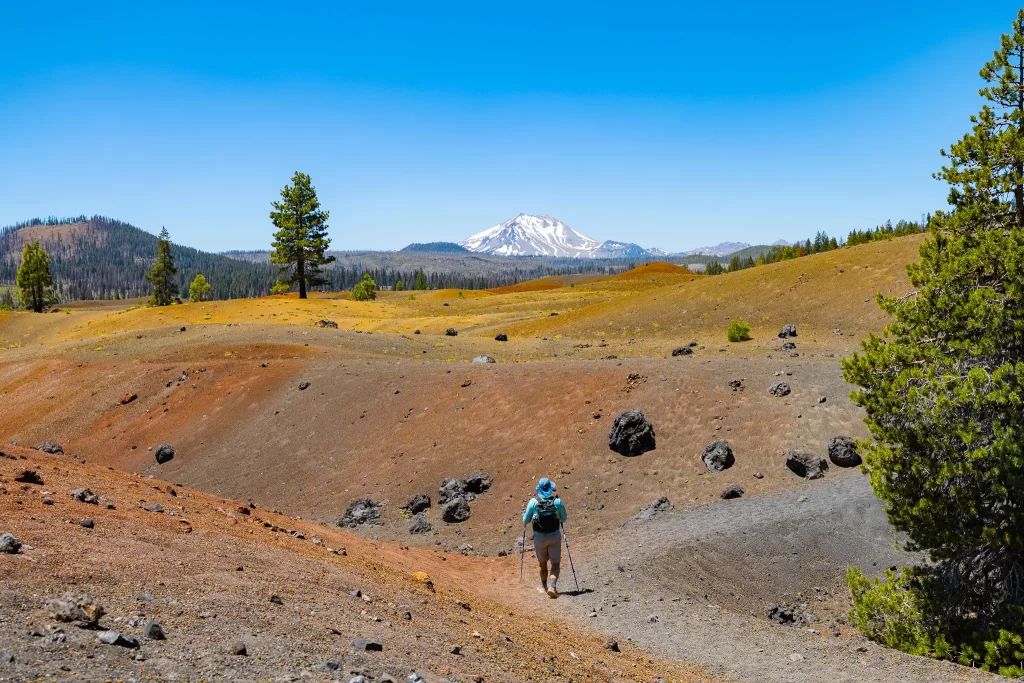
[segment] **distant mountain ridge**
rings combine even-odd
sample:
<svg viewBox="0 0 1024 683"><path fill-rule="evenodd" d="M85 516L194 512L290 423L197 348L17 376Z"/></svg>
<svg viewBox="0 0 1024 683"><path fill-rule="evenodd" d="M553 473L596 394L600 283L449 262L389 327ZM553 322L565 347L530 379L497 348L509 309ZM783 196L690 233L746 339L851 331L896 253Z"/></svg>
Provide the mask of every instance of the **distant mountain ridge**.
<svg viewBox="0 0 1024 683"><path fill-rule="evenodd" d="M412 243L399 250L400 252L411 253L471 253L468 249L456 243L450 242L430 242L428 243Z"/></svg>
<svg viewBox="0 0 1024 683"><path fill-rule="evenodd" d="M609 240L602 242L577 232L561 221L552 217L543 215L529 215L521 213L501 223L461 241L459 245L474 253L502 256L542 256L592 259L613 258L645 258L651 256L650 252L632 243Z"/></svg>

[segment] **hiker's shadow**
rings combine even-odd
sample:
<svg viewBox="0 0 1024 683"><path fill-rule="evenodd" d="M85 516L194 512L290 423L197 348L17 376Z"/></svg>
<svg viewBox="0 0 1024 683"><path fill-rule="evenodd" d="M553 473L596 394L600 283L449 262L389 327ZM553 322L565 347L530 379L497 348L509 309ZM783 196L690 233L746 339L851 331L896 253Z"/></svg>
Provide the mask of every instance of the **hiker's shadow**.
<svg viewBox="0 0 1024 683"><path fill-rule="evenodd" d="M559 594L563 596L576 597L582 595L593 593L593 589L587 588L583 588L583 589L567 591L563 591Z"/></svg>

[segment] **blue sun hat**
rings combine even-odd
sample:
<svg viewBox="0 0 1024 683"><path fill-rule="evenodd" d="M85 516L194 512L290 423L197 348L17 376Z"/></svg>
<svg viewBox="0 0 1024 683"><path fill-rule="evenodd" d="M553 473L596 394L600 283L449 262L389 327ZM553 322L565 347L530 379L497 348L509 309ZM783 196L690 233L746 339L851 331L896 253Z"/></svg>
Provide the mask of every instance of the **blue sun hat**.
<svg viewBox="0 0 1024 683"><path fill-rule="evenodd" d="M541 500L546 500L552 497L556 489L555 483L546 477L540 480L536 488L536 491Z"/></svg>

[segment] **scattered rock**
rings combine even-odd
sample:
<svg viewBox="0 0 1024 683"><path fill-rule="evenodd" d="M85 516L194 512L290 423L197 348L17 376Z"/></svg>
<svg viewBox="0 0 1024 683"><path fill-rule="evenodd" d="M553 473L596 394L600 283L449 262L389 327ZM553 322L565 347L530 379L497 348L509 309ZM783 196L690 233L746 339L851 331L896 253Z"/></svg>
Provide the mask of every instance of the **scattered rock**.
<svg viewBox="0 0 1024 683"><path fill-rule="evenodd" d="M84 593L67 592L61 598L49 600L45 608L55 620L65 623L73 623L82 628L94 628L105 613L105 609L89 595Z"/></svg>
<svg viewBox="0 0 1024 683"><path fill-rule="evenodd" d="M455 498L446 503L442 512L442 517L445 522L452 523L460 523L468 520L471 515L471 510L468 504L464 498Z"/></svg>
<svg viewBox="0 0 1024 683"><path fill-rule="evenodd" d="M744 495L744 490L739 484L731 484L724 489L720 494L720 498L727 500L740 498Z"/></svg>
<svg viewBox="0 0 1024 683"><path fill-rule="evenodd" d="M17 482L38 485L43 485L43 480L36 470L25 469L13 479Z"/></svg>
<svg viewBox="0 0 1024 683"><path fill-rule="evenodd" d="M23 544L17 537L10 533L5 533L0 536L0 554L17 554L20 550Z"/></svg>
<svg viewBox="0 0 1024 683"><path fill-rule="evenodd" d="M151 511L157 513L163 513L165 508L161 505L163 504L156 503L151 509Z"/></svg>
<svg viewBox="0 0 1024 683"><path fill-rule="evenodd" d="M652 425L646 418L640 409L629 409L619 414L615 419L608 440L610 449L622 455L631 457L640 455L648 451L654 450L656 446L655 433Z"/></svg>
<svg viewBox="0 0 1024 683"><path fill-rule="evenodd" d="M453 645L449 650L451 654L456 655L460 655L461 653L461 646L457 645Z"/></svg>
<svg viewBox="0 0 1024 683"><path fill-rule="evenodd" d="M49 506L55 504L55 502L52 498L48 497L44 497L41 502L45 505Z"/></svg>
<svg viewBox="0 0 1024 683"><path fill-rule="evenodd" d="M127 392L129 393L124 394L120 400L120 405L126 405L134 401L138 398L137 394L131 392Z"/></svg>
<svg viewBox="0 0 1024 683"><path fill-rule="evenodd" d="M795 350L797 345L793 342L784 342L782 345L781 350L785 351L790 350Z"/></svg>
<svg viewBox="0 0 1024 683"><path fill-rule="evenodd" d="M241 641L238 641L231 644L228 649L229 654L239 656L248 656L247 648L245 643Z"/></svg>
<svg viewBox="0 0 1024 683"><path fill-rule="evenodd" d="M64 455L64 449L59 443L46 441L37 450L50 454Z"/></svg>
<svg viewBox="0 0 1024 683"><path fill-rule="evenodd" d="M415 535L429 533L432 529L431 525L424 517L422 513L421 513L414 516L413 521L409 528L409 533Z"/></svg>
<svg viewBox="0 0 1024 683"><path fill-rule="evenodd" d="M620 652L619 642L614 638L609 638L604 642L603 647L608 650L614 652Z"/></svg>
<svg viewBox="0 0 1024 683"><path fill-rule="evenodd" d="M359 640L355 640L353 643L353 647L358 650L369 651L374 651L378 652L383 650L382 644L373 641Z"/></svg>
<svg viewBox="0 0 1024 683"><path fill-rule="evenodd" d="M144 628L143 633L144 637L153 640L165 640L166 636L160 624L155 620L150 620Z"/></svg>
<svg viewBox="0 0 1024 683"><path fill-rule="evenodd" d="M301 391L305 390L311 386L311 383L307 381L303 381L298 385L298 389Z"/></svg>
<svg viewBox="0 0 1024 683"><path fill-rule="evenodd" d="M88 504L98 504L99 501L97 496L88 488L80 488L72 491L71 496L75 501Z"/></svg>
<svg viewBox="0 0 1024 683"><path fill-rule="evenodd" d="M649 519L660 513L672 511L674 507L667 497L663 496L642 508L639 512L633 519L641 521Z"/></svg>
<svg viewBox="0 0 1024 683"><path fill-rule="evenodd" d="M333 321L325 319L321 319L315 323L315 326L322 328L338 329L338 324Z"/></svg>
<svg viewBox="0 0 1024 683"><path fill-rule="evenodd" d="M279 605L283 605L283 601L281 597L275 594L269 597L269 601L273 604Z"/></svg>
<svg viewBox="0 0 1024 683"><path fill-rule="evenodd" d="M135 637L125 636L116 631L103 631L98 636L98 640L103 643L109 645L115 645L131 649L139 648L139 642Z"/></svg>
<svg viewBox="0 0 1024 683"><path fill-rule="evenodd" d="M80 524L83 528L90 529L94 528L95 524L94 520L90 519L81 519Z"/></svg>
<svg viewBox="0 0 1024 683"><path fill-rule="evenodd" d="M447 336L451 336L453 337L458 335L457 329L453 328L447 328L445 332L446 337Z"/></svg>
<svg viewBox="0 0 1024 683"><path fill-rule="evenodd" d="M820 396L817 400L818 404L823 404L827 402L827 397L824 396Z"/></svg>
<svg viewBox="0 0 1024 683"><path fill-rule="evenodd" d="M788 338L797 336L797 329L795 324L790 323L783 326L781 330L778 335L779 338Z"/></svg>
<svg viewBox="0 0 1024 683"><path fill-rule="evenodd" d="M660 621L660 617L656 614L652 614L647 617L647 621L650 623L657 623Z"/></svg>
<svg viewBox="0 0 1024 683"><path fill-rule="evenodd" d="M789 451L786 460L786 466L797 475L809 479L818 479L823 477L828 468L828 462L821 456L808 451L798 450Z"/></svg>
<svg viewBox="0 0 1024 683"><path fill-rule="evenodd" d="M728 386L734 391L740 391L743 387L743 380L737 379L728 381Z"/></svg>
<svg viewBox="0 0 1024 683"><path fill-rule="evenodd" d="M166 443L157 447L154 453L157 464L164 464L172 459L176 453L174 447Z"/></svg>
<svg viewBox="0 0 1024 683"><path fill-rule="evenodd" d="M431 507L431 499L429 495L421 493L413 495L406 504L400 508L414 515L419 513Z"/></svg>
<svg viewBox="0 0 1024 683"><path fill-rule="evenodd" d="M692 340L688 342L687 346L692 347L696 347L698 346L698 342L696 340Z"/></svg>
<svg viewBox="0 0 1024 683"><path fill-rule="evenodd" d="M495 336L495 341L503 342L507 342L508 338L506 334L504 333L500 333Z"/></svg>
<svg viewBox="0 0 1024 683"><path fill-rule="evenodd" d="M493 482L492 478L478 469L466 477L465 482L465 490L474 494L481 494L487 491L491 486Z"/></svg>
<svg viewBox="0 0 1024 683"><path fill-rule="evenodd" d="M367 497L362 497L350 503L338 523L338 525L344 527L355 528L360 525L375 522L380 518L382 509L385 504L373 500Z"/></svg>
<svg viewBox="0 0 1024 683"><path fill-rule="evenodd" d="M0 665L13 664L16 662L14 654L7 651L0 651Z"/></svg>
<svg viewBox="0 0 1024 683"><path fill-rule="evenodd" d="M483 354L473 358L472 363L494 364L496 362L494 358L489 355Z"/></svg>
<svg viewBox="0 0 1024 683"><path fill-rule="evenodd" d="M693 349L689 346L681 346L674 349L673 350L671 355L674 357L680 356L691 355L693 354Z"/></svg>
<svg viewBox="0 0 1024 683"><path fill-rule="evenodd" d="M415 335L419 335L421 334L421 330L417 329L412 333Z"/></svg>
<svg viewBox="0 0 1024 683"><path fill-rule="evenodd" d="M856 442L850 436L835 436L830 439L828 445L828 456L832 463L840 467L854 467L861 464L862 459L856 448Z"/></svg>
<svg viewBox="0 0 1024 683"><path fill-rule="evenodd" d="M702 459L706 467L709 472L721 472L729 468L734 464L735 460L733 452L727 441L723 440L715 440L706 446L703 452Z"/></svg>
<svg viewBox="0 0 1024 683"><path fill-rule="evenodd" d="M798 625L802 626L807 623L802 612L797 608L790 605L783 604L771 605L767 610L767 615L768 619L774 622L785 625Z"/></svg>
<svg viewBox="0 0 1024 683"><path fill-rule="evenodd" d="M790 385L788 383L779 381L772 384L769 390L769 393L774 396L781 397L788 395L791 391Z"/></svg>
<svg viewBox="0 0 1024 683"><path fill-rule="evenodd" d="M459 479L444 479L439 488L439 497L438 502L442 504L446 503L450 500L457 498L466 498L467 489L465 480Z"/></svg>
<svg viewBox="0 0 1024 683"><path fill-rule="evenodd" d="M764 477L763 473L759 472L755 472L753 475L754 478L759 479L763 479Z"/></svg>

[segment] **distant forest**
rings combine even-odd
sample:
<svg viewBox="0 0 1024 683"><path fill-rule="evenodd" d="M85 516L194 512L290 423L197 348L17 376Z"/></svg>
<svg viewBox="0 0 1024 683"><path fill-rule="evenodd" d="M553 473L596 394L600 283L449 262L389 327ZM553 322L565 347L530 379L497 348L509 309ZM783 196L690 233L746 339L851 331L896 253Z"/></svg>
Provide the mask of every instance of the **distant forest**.
<svg viewBox="0 0 1024 683"><path fill-rule="evenodd" d="M51 257L53 277L60 301L133 298L149 296L150 286L144 275L154 264L157 236L129 224L106 216L84 216L38 218L0 228L0 290L10 297L25 242L39 240ZM421 271L427 288L482 289L510 285L538 277L577 274L617 274L638 264L628 261L483 257L474 254L417 252L403 255L387 252L331 252L339 255L338 262L323 270L328 283L321 288L326 291L350 290L367 272L381 287L392 287L400 280L406 289L412 289ZM182 298L187 295L189 282L201 272L211 285L210 297L219 300L267 295L279 276L277 267L269 263L267 252L234 252L215 254L173 244L172 251L178 272L176 278Z"/></svg>

